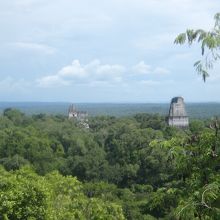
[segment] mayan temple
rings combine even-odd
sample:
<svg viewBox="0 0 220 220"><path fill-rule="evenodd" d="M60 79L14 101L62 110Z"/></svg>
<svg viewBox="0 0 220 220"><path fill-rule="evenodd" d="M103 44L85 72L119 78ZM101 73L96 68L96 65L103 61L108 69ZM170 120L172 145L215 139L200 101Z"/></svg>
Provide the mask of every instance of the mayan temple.
<svg viewBox="0 0 220 220"><path fill-rule="evenodd" d="M184 128L188 127L189 123L189 121L185 108L184 99L181 97L174 97L171 101L169 112L168 122L169 126L173 126L181 128Z"/></svg>
<svg viewBox="0 0 220 220"><path fill-rule="evenodd" d="M74 119L81 125L86 128L89 128L88 119L88 113L83 111L77 111L75 107L73 106L75 105L70 105L68 113L68 118L70 119Z"/></svg>

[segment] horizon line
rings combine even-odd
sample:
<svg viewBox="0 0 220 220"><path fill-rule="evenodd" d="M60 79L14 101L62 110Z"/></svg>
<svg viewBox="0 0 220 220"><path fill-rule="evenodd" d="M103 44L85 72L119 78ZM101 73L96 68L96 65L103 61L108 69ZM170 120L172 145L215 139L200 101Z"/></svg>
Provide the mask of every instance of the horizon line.
<svg viewBox="0 0 220 220"><path fill-rule="evenodd" d="M33 103L40 103L51 104L55 103L60 104L168 104L172 101L157 101L159 102L148 101L144 102L132 101L126 102L128 101L121 101L103 102L99 101L101 102L81 102L63 101L0 101L0 104L14 103ZM184 100L185 103L192 104L198 104L205 103L203 104L210 103L210 104L213 103L220 104L220 101L186 101Z"/></svg>

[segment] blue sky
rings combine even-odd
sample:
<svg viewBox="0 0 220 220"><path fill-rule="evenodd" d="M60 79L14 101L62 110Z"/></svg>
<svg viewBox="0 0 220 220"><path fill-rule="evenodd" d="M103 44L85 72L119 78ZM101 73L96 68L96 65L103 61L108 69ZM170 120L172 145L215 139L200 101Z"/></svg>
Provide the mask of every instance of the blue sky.
<svg viewBox="0 0 220 220"><path fill-rule="evenodd" d="M201 77L197 75L192 64L200 58L200 50L198 46L178 46L173 44L176 35L184 31L188 28L199 28L210 29L213 25L213 17L215 13L220 11L220 4L218 0L90 0L1 0L0 13L0 101L46 101L91 102L169 102L173 96L183 96L187 102L220 101L220 65L216 65L205 85Z"/></svg>

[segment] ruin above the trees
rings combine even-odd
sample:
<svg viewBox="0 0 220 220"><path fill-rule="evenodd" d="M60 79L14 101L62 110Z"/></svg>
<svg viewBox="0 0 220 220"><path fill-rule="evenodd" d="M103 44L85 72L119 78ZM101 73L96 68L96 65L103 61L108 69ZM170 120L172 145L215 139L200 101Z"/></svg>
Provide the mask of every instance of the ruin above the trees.
<svg viewBox="0 0 220 220"><path fill-rule="evenodd" d="M185 107L184 99L181 97L174 97L171 101L169 112L168 121L169 126L179 127L180 128L184 128L188 127L189 123L189 120L186 112Z"/></svg>

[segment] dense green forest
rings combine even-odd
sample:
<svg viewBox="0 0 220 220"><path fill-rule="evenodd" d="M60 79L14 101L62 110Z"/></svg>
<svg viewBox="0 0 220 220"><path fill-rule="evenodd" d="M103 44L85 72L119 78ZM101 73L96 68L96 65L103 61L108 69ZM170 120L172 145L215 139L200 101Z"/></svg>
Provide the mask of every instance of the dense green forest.
<svg viewBox="0 0 220 220"><path fill-rule="evenodd" d="M58 219L123 219L138 220L169 219L173 220L206 219L220 219L220 160L219 156L220 150L219 122L217 118L208 120L191 120L189 129L183 130L167 126L165 117L157 114L139 114L132 116L119 118L107 116L91 117L89 121L90 129L83 128L77 122L60 115L52 116L41 114L28 116L15 109L6 109L0 118L0 219Z"/></svg>

